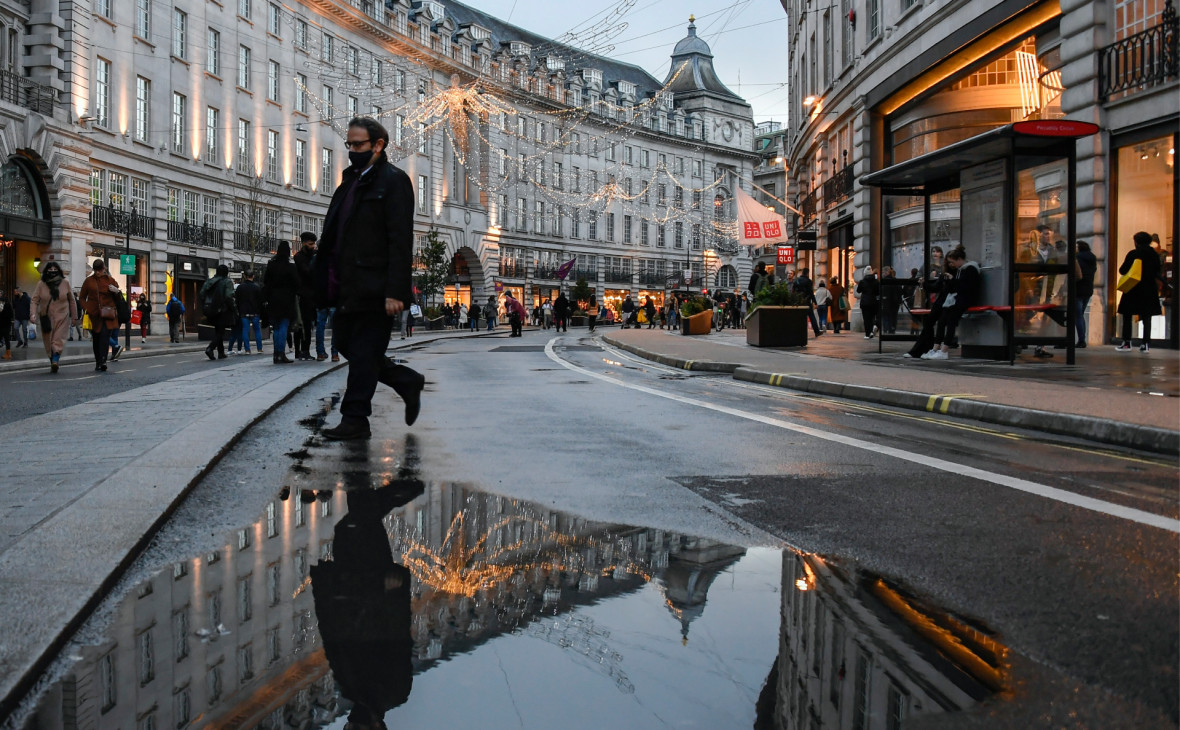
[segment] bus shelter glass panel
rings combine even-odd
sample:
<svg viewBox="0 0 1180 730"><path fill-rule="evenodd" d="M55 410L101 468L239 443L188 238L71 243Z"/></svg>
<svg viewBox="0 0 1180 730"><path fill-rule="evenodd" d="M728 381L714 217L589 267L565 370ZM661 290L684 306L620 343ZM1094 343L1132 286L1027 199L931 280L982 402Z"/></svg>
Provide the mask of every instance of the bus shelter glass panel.
<svg viewBox="0 0 1180 730"><path fill-rule="evenodd" d="M1064 159L1047 160L1018 156L1016 176L1016 231L1014 313L1013 324L1015 337L1050 345L1052 340L1068 341L1070 335L1066 329L1070 287L1071 246L1068 213L1070 208L1069 161Z"/></svg>

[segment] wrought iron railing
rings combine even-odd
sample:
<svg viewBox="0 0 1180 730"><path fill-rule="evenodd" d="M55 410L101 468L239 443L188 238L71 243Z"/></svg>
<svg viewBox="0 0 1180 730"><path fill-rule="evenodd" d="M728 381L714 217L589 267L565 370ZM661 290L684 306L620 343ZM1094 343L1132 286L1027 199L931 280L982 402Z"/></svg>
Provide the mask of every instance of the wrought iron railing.
<svg viewBox="0 0 1180 730"><path fill-rule="evenodd" d="M169 241L207 248L219 249L223 247L222 231L214 228L181 221L168 221L167 236Z"/></svg>
<svg viewBox="0 0 1180 730"><path fill-rule="evenodd" d="M7 70L0 70L0 99L49 116L53 115L53 109L58 93L50 87L38 83Z"/></svg>
<svg viewBox="0 0 1180 730"><path fill-rule="evenodd" d="M1139 90L1162 84L1180 76L1180 26L1175 8L1170 0L1165 5L1159 24L1116 42L1099 50L1099 95L1104 100L1124 92Z"/></svg>
<svg viewBox="0 0 1180 730"><path fill-rule="evenodd" d="M513 278L524 278L526 270L525 266L514 261L502 261L499 262L499 272L501 276Z"/></svg>
<svg viewBox="0 0 1180 730"><path fill-rule="evenodd" d="M799 209L803 214L803 224L805 225L816 217L816 211L817 195L819 188L813 190L800 201Z"/></svg>
<svg viewBox="0 0 1180 730"><path fill-rule="evenodd" d="M234 231L232 234L233 246L235 250L259 254L276 254L280 241L278 238L245 231Z"/></svg>
<svg viewBox="0 0 1180 730"><path fill-rule="evenodd" d="M605 280L614 283L630 283L632 278L631 270L618 268L608 267L605 271Z"/></svg>
<svg viewBox="0 0 1180 730"><path fill-rule="evenodd" d="M638 283L642 285L655 285L664 286L667 276L664 272L645 270L638 273Z"/></svg>
<svg viewBox="0 0 1180 730"><path fill-rule="evenodd" d="M580 279L584 279L589 283L597 282L598 274L597 268L583 267L577 267L572 270L568 278L574 281Z"/></svg>
<svg viewBox="0 0 1180 730"><path fill-rule="evenodd" d="M824 198L824 204L829 207L844 201L851 196L853 189L852 165L847 165L826 181L823 188Z"/></svg>
<svg viewBox="0 0 1180 730"><path fill-rule="evenodd" d="M109 206L96 206L91 209L89 216L91 225L94 230L105 231L124 235L128 232L124 225L129 226L131 237L154 239L156 222L154 218L136 213L122 210Z"/></svg>
<svg viewBox="0 0 1180 730"><path fill-rule="evenodd" d="M555 280L558 278L558 266L555 266L547 264L538 264L534 270L534 278L538 279Z"/></svg>

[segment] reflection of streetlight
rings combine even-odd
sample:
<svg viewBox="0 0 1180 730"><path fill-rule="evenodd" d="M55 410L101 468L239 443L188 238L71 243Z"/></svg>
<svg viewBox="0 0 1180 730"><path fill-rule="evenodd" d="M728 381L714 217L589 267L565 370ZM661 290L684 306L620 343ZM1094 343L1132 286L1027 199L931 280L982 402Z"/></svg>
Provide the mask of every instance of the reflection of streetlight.
<svg viewBox="0 0 1180 730"><path fill-rule="evenodd" d="M818 97L814 95L809 95L802 100L802 105L806 108L810 108L818 102Z"/></svg>

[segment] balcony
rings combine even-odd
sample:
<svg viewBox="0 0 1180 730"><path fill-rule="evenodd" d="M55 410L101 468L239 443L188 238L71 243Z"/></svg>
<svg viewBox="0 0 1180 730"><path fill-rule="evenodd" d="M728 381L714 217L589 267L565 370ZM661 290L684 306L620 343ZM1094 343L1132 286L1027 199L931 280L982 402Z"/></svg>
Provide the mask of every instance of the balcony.
<svg viewBox="0 0 1180 730"><path fill-rule="evenodd" d="M853 191L853 184L852 165L847 165L825 182L823 188L824 204L829 207L836 205L848 199Z"/></svg>
<svg viewBox="0 0 1180 730"><path fill-rule="evenodd" d="M275 253L280 242L278 238L245 231L234 231L232 234L234 250L257 254L270 255Z"/></svg>
<svg viewBox="0 0 1180 730"><path fill-rule="evenodd" d="M0 70L0 99L51 117L56 100L56 90L35 82L7 70Z"/></svg>
<svg viewBox="0 0 1180 730"><path fill-rule="evenodd" d="M196 224L182 221L168 221L167 237L169 241L206 248L217 249L223 248L221 231L208 226L200 226Z"/></svg>
<svg viewBox="0 0 1180 730"><path fill-rule="evenodd" d="M96 206L91 209L89 217L92 228L97 231L104 231L126 236L127 230L124 226L129 224L131 236L138 238L155 239L155 218L118 209L111 206Z"/></svg>
<svg viewBox="0 0 1180 730"><path fill-rule="evenodd" d="M816 218L816 208L818 188L812 191L800 201L799 209L803 214L803 225L806 225Z"/></svg>
<svg viewBox="0 0 1180 730"><path fill-rule="evenodd" d="M1108 101L1113 97L1159 85L1175 79L1180 75L1180 25L1176 11L1171 2L1167 2L1159 22L1156 26L1115 42L1099 51L1099 98Z"/></svg>
<svg viewBox="0 0 1180 730"><path fill-rule="evenodd" d="M533 278L540 280L558 280L558 266L547 264L538 264L535 268Z"/></svg>
<svg viewBox="0 0 1180 730"><path fill-rule="evenodd" d="M501 260L499 264L499 274L503 277L524 279L526 274L526 268L522 263L510 260Z"/></svg>
<svg viewBox="0 0 1180 730"><path fill-rule="evenodd" d="M632 274L630 269L611 268L609 267L605 269L605 280L610 283L623 283L630 284L632 279Z"/></svg>
<svg viewBox="0 0 1180 730"><path fill-rule="evenodd" d="M651 270L639 271L638 278L639 285L658 286L664 286L668 277L665 273Z"/></svg>
<svg viewBox="0 0 1180 730"><path fill-rule="evenodd" d="M598 276L597 268L589 267L575 267L570 274L569 279L576 282L579 279L584 279L590 284L596 283Z"/></svg>

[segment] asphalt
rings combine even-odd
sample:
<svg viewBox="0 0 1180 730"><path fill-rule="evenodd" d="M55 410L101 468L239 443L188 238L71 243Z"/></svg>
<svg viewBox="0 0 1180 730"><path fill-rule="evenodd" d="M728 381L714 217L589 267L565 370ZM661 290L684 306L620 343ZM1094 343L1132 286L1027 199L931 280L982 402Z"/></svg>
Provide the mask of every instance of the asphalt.
<svg viewBox="0 0 1180 730"><path fill-rule="evenodd" d="M326 362L274 367L267 358L211 363L208 371L166 380L0 426L0 440L8 454L20 456L6 461L0 483L0 618L7 630L0 635L0 725L75 629L139 554L189 492L250 428L312 381L347 364ZM141 344L133 337L133 349L122 357L144 357L204 349L205 343L170 344L160 337ZM43 346L36 340L14 360L0 361L0 372L45 367ZM394 352L440 338L485 336L492 333L425 332L390 346ZM70 343L62 363L89 361L90 342ZM118 426L132 422L149 425L133 429ZM506 328L493 334L507 337Z"/></svg>
<svg viewBox="0 0 1180 730"><path fill-rule="evenodd" d="M1076 437L1096 442L1176 456L1180 452L1180 357L1173 350L1121 353L1108 346L1077 350L1076 365L1065 365L1064 350L1049 360L1023 356L1014 364L964 359L954 356L948 361L927 361L902 358L911 342L866 340L861 333L828 334L811 340L804 348L759 348L746 344L745 331L731 329L687 337L669 329L613 329L604 331L604 342L657 363L688 370L731 373L735 379L826 395L942 414L990 423Z"/></svg>

